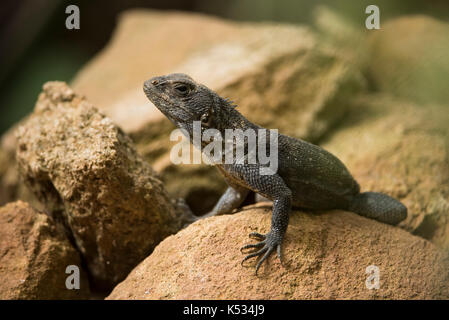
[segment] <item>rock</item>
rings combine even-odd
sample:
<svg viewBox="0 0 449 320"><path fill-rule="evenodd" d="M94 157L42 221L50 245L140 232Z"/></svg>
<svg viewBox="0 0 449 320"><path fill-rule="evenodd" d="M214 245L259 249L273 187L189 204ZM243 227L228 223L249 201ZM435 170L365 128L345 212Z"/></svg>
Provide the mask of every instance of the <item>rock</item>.
<svg viewBox="0 0 449 320"><path fill-rule="evenodd" d="M8 187L8 178L4 178L7 174L8 170L8 165L9 159L8 155L5 150L0 149L0 179L1 183L0 194L0 205L7 203L9 198L11 197L11 192Z"/></svg>
<svg viewBox="0 0 449 320"><path fill-rule="evenodd" d="M42 213L36 211L25 202L17 201L0 208L0 279L0 299L89 299L89 286L86 274L82 268L79 254L66 237L63 230L57 227L53 219ZM66 274L66 267L72 265L78 266L80 270L80 290L66 288L66 280L72 273Z"/></svg>
<svg viewBox="0 0 449 320"><path fill-rule="evenodd" d="M232 215L211 217L194 223L185 229L161 242L151 255L135 268L126 279L114 289L107 299L447 299L449 295L449 258L427 240L414 236L403 230L343 211L332 211L315 214L296 211L292 214L283 247L284 267L273 255L259 271L259 276L254 276L254 262L248 263L248 267L240 267L242 256L238 248L249 242L248 235L252 231L265 232L269 230L271 215L271 206L259 204ZM366 274L366 268L373 265L379 268L379 289L368 290L365 283L371 274Z"/></svg>
<svg viewBox="0 0 449 320"><path fill-rule="evenodd" d="M131 141L111 120L100 113L87 101L78 95L63 82L47 82L39 97L34 112L26 122L17 129L17 158L20 172L26 184L54 217L65 224L87 263L88 270L98 286L108 287L122 280L135 265L148 255L159 242L167 236L179 230L184 222L181 211L168 196L161 182L152 169L136 152Z"/></svg>
<svg viewBox="0 0 449 320"><path fill-rule="evenodd" d="M36 198L21 181L19 175L17 168L17 164L15 156L17 143L15 135L15 131L20 124L14 126L3 135L0 140L0 206L20 199L30 204L32 207L42 211L44 208Z"/></svg>
<svg viewBox="0 0 449 320"><path fill-rule="evenodd" d="M400 200L408 207L408 218L399 225L417 235L424 237L449 252L449 131L447 125L449 121L449 114L445 106L429 105L424 108L409 102L405 102L384 94L370 94L359 97L354 109L332 136L322 143L323 147L334 154L344 162L361 186L362 191L377 191L387 193Z"/></svg>
<svg viewBox="0 0 449 320"><path fill-rule="evenodd" d="M15 151L16 141L12 130L10 130L1 137L0 142L0 205L4 205L9 202L14 201L17 197L19 182L16 162L15 159Z"/></svg>
<svg viewBox="0 0 449 320"><path fill-rule="evenodd" d="M122 15L111 42L95 59L79 72L73 83L74 88L87 96L129 134L146 128L150 123L165 120L163 115L148 101L142 91L142 83L151 76L174 72L183 72L224 95L228 95L238 103L243 113L248 112L254 121L264 126L281 127L288 134L296 136L320 137L327 127L339 119L346 109L343 100L349 92L362 88L364 83L359 73L333 53L332 48L324 48L311 30L303 26L262 23L237 23L197 14L170 13L147 10L131 10ZM178 41L160 41L169 38L176 33Z"/></svg>
<svg viewBox="0 0 449 320"><path fill-rule="evenodd" d="M131 136L140 152L160 173L170 193L177 197L185 198L198 214L208 211L224 190L226 186L214 168L201 166L175 166L169 160L169 151L174 143L169 142L169 134L175 128L148 100L143 93L142 82L152 76L175 72L188 73L196 80L219 92L222 96L232 98L239 106L239 110L254 123L270 128L278 128L282 133L315 141L343 117L348 107L347 97L364 88L364 80L350 63L339 56L333 46L324 46L312 31L303 26L262 23L237 23L197 14L133 10L123 14L111 42L95 59L79 72L73 83L74 89L86 95ZM209 194L208 202L198 206L198 194ZM176 34L176 41L165 41L171 38ZM184 178L188 178L189 183L185 185Z"/></svg>
<svg viewBox="0 0 449 320"><path fill-rule="evenodd" d="M73 81L72 86L76 91L86 95L99 109L107 111L109 116L127 132L138 127L140 117L144 119L145 124L152 115L152 109L148 107L148 101L142 99L143 104L126 103L126 109L119 108L115 109L114 105L132 89L142 94L141 98L145 97L142 92L143 81L154 75L166 73L194 52L226 39L232 39L238 30L237 25L214 17L199 14L175 12L168 12L139 9L127 10L120 15L117 26L108 45L82 69L78 73ZM176 34L176 41L166 41L171 38ZM154 117L159 117L161 113L157 113ZM92 87L101 84L99 88Z"/></svg>
<svg viewBox="0 0 449 320"><path fill-rule="evenodd" d="M382 30L370 32L370 62L368 70L370 77L378 89L409 99L423 103L441 103L446 105L449 98L449 79L447 75L449 71L449 24L424 15L406 16L394 19L382 25Z"/></svg>
<svg viewBox="0 0 449 320"><path fill-rule="evenodd" d="M374 31L364 28L360 28L359 23L355 23L349 19L340 12L323 5L317 5L313 11L313 24L321 42L332 50L343 60L350 64L354 68L365 71L367 65L368 65L371 58L368 51L369 47L367 44L367 35Z"/></svg>

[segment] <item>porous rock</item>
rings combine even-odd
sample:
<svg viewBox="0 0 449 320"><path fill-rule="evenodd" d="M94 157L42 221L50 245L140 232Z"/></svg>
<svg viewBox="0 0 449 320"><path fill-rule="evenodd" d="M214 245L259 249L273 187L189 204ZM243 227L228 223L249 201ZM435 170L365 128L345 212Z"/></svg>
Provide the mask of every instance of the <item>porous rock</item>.
<svg viewBox="0 0 449 320"><path fill-rule="evenodd" d="M0 208L0 299L89 299L89 286L86 272L82 268L80 256L65 235L64 230L59 227L52 218L43 213L36 211L28 203L17 201ZM68 289L65 282L72 272L66 273L67 266L78 266L80 284L79 289Z"/></svg>
<svg viewBox="0 0 449 320"><path fill-rule="evenodd" d="M179 230L183 223L182 212L168 196L161 182L149 164L138 155L130 139L108 118L102 114L86 100L77 94L63 82L47 82L39 97L33 114L17 130L17 158L20 172L26 184L54 217L64 223L73 237L77 247L85 259L90 273L98 285L109 287L123 279L136 264L148 255L163 238Z"/></svg>
<svg viewBox="0 0 449 320"><path fill-rule="evenodd" d="M18 173L15 155L17 142L14 133L19 124L17 124L9 129L0 139L0 206L20 199L30 204L35 208L39 210L44 209L34 196L21 181Z"/></svg>
<svg viewBox="0 0 449 320"><path fill-rule="evenodd" d="M160 243L153 253L131 272L127 279L118 285L107 299L447 299L449 295L449 278L448 257L427 240L414 236L403 230L365 218L349 212L335 211L316 213L293 212L283 245L283 267L274 254L260 270L258 277L254 273L254 262L241 266L242 254L238 248L249 242L248 233L253 232L268 232L271 219L271 207L262 203L235 214L208 218L195 223ZM378 271L379 288L375 289L376 283L373 274Z"/></svg>

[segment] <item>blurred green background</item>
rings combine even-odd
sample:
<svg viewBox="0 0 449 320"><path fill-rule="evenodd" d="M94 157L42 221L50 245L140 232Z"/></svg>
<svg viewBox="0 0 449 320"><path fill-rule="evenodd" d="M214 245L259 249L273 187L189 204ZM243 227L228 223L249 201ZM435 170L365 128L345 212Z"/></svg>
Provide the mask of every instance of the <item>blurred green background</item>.
<svg viewBox="0 0 449 320"><path fill-rule="evenodd" d="M100 50L104 47L113 32L118 14L124 10L137 7L164 10L178 10L200 12L235 20L258 21L273 21L312 25L314 9L320 5L326 5L354 24L363 28L366 19L365 8L372 3L380 7L381 23L393 17L408 14L427 14L445 21L449 21L449 0L395 0L373 1L357 0L235 0L221 1L199 0L131 0L127 1L113 0L90 1L34 0L2 0L0 7L0 19L1 23L0 36L0 135L31 111L43 83L49 80L63 80L69 82L80 68ZM64 9L70 4L76 4L80 7L81 25L80 30L66 30L65 25L66 14Z"/></svg>

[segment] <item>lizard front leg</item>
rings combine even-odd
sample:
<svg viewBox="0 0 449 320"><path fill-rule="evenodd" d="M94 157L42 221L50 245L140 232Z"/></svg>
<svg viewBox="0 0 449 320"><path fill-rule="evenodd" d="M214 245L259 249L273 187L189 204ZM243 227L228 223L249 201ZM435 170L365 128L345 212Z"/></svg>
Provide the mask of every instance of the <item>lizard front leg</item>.
<svg viewBox="0 0 449 320"><path fill-rule="evenodd" d="M253 250L243 259L242 263L251 258L256 257L261 257L256 266L256 274L264 261L276 250L280 260L281 258L281 245L288 226L289 216L291 209L292 193L281 177L277 174L271 175L260 175L258 165L253 166L249 165L243 166L234 165L230 170L240 177L252 190L268 198L273 200L273 208L270 231L266 234L262 234L253 232L250 236L262 241L257 243L246 245L240 249L243 251L249 249Z"/></svg>
<svg viewBox="0 0 449 320"><path fill-rule="evenodd" d="M248 249L256 249L249 254L242 260L242 264L247 260L253 257L261 257L256 266L256 275L261 265L271 254L275 249L282 264L281 249L282 242L287 229L289 218L289 214L291 210L291 197L286 196L273 201L273 209L271 226L270 231L266 234L262 234L254 232L249 234L249 236L261 241L255 244L249 244L242 247L241 251Z"/></svg>

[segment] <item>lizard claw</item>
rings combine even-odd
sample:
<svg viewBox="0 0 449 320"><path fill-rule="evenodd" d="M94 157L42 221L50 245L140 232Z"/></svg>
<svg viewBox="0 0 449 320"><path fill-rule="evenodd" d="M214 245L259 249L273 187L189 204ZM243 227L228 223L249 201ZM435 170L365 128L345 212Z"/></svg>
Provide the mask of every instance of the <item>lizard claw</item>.
<svg viewBox="0 0 449 320"><path fill-rule="evenodd" d="M257 275L259 269L263 262L267 260L267 259L275 249L277 249L277 253L282 265L281 252L281 244L279 240L275 237L273 237L269 232L266 236L259 233L253 232L248 236L256 238L263 241L253 244L248 244L242 247L240 250L242 252L247 249L254 248L258 248L262 247L260 250L251 252L242 260L241 265L246 261L254 257L261 257L256 266L255 274Z"/></svg>
<svg viewBox="0 0 449 320"><path fill-rule="evenodd" d="M266 235L261 234L256 232L251 232L249 235L250 238L253 238L257 240L264 240L266 239Z"/></svg>
<svg viewBox="0 0 449 320"><path fill-rule="evenodd" d="M281 251L281 245L278 245L277 248L277 255L280 261L281 265L283 265L283 261Z"/></svg>

